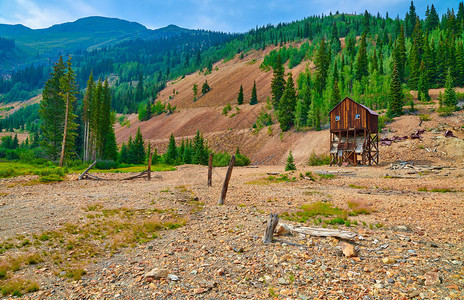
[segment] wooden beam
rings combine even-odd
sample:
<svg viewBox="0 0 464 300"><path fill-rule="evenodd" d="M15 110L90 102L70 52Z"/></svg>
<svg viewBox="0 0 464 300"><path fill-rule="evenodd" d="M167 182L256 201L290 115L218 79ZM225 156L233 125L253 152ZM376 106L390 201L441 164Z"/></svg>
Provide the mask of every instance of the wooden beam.
<svg viewBox="0 0 464 300"><path fill-rule="evenodd" d="M229 165L224 182L220 198L218 202L218 205L223 205L226 197L226 195L228 188L229 183L233 168L235 161L235 155L232 155Z"/></svg>
<svg viewBox="0 0 464 300"><path fill-rule="evenodd" d="M207 186L210 187L212 186L212 167L213 155L211 152L209 156L208 171L208 177Z"/></svg>

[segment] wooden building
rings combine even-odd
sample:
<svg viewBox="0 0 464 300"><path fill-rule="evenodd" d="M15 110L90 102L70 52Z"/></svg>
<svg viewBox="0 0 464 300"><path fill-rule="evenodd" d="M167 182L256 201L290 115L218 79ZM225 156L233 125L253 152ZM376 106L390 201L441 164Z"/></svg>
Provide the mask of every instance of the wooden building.
<svg viewBox="0 0 464 300"><path fill-rule="evenodd" d="M346 163L356 165L360 164L365 165L379 164L379 148L378 125L378 114L365 106L347 97L336 105L330 112L330 147L331 165L336 164L340 165Z"/></svg>

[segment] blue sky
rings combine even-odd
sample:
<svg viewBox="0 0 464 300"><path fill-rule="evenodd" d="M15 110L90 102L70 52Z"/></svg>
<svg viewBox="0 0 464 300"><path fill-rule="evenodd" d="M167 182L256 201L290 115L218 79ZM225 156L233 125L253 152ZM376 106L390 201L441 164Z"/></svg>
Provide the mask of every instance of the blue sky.
<svg viewBox="0 0 464 300"><path fill-rule="evenodd" d="M0 23L9 24L21 24L33 28L45 28L54 24L73 21L79 18L90 16L102 16L119 18L140 23L152 29L163 27L172 24L187 28L232 32L244 32L258 25L274 24L301 19L307 16L325 14L338 11L348 13L362 13L366 9L373 14L380 12L383 16L387 10L392 18L399 14L402 19L409 8L410 0L290 0L286 1L276 0L142 0L0 0ZM447 8L453 8L457 11L459 0L416 1L415 5L418 14L423 18L427 5L434 4L439 14L445 13Z"/></svg>

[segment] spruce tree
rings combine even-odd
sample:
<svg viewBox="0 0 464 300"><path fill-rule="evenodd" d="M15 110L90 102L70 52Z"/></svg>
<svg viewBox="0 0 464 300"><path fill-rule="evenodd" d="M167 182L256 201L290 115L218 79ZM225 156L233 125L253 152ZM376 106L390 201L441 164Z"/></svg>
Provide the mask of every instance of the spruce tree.
<svg viewBox="0 0 464 300"><path fill-rule="evenodd" d="M404 31L402 24L401 26L400 33L396 41L395 48L393 54L394 63L396 63L400 82L404 82L405 72L405 66L407 59Z"/></svg>
<svg viewBox="0 0 464 300"><path fill-rule="evenodd" d="M44 87L40 104L39 113L41 120L41 129L43 138L41 143L47 156L52 160L57 160L60 155L61 146L63 135L64 120L66 108L65 103L61 96L60 80L65 74L66 70L66 66L61 56L54 66L49 78L46 82Z"/></svg>
<svg viewBox="0 0 464 300"><path fill-rule="evenodd" d="M242 105L244 100L243 86L241 84L237 99L238 105Z"/></svg>
<svg viewBox="0 0 464 300"><path fill-rule="evenodd" d="M284 68L282 64L281 58L281 54L277 54L277 59L274 66L273 67L273 78L271 83L272 103L275 109L277 110L281 98L283 94L285 89Z"/></svg>
<svg viewBox="0 0 464 300"><path fill-rule="evenodd" d="M326 45L324 37L321 40L318 51L317 50L315 61L316 69L316 77L314 86L317 92L321 95L325 88L327 80L330 61L328 52L326 48Z"/></svg>
<svg viewBox="0 0 464 300"><path fill-rule="evenodd" d="M339 89L338 83L336 80L333 84L333 87L330 100L329 111L333 109L341 100L340 90Z"/></svg>
<svg viewBox="0 0 464 300"><path fill-rule="evenodd" d="M175 165L177 161L178 154L176 144L175 139L173 134L171 134L169 141L168 147L166 152L164 162L169 165Z"/></svg>
<svg viewBox="0 0 464 300"><path fill-rule="evenodd" d="M292 151L290 150L286 161L287 161L285 168L285 171L291 171L296 170L296 166L294 162L294 157L293 159Z"/></svg>
<svg viewBox="0 0 464 300"><path fill-rule="evenodd" d="M403 100L404 96L401 85L398 69L395 62L394 64L390 87L389 99L389 103L387 113L388 117L396 117L402 115Z"/></svg>
<svg viewBox="0 0 464 300"><path fill-rule="evenodd" d="M254 105L258 103L257 94L256 83L254 80L254 82L251 95L250 104L250 105Z"/></svg>
<svg viewBox="0 0 464 300"><path fill-rule="evenodd" d="M356 79L360 81L364 76L368 76L368 67L367 50L366 37L366 33L364 33L361 38L360 44L360 48L359 48L357 57L356 62Z"/></svg>
<svg viewBox="0 0 464 300"><path fill-rule="evenodd" d="M422 61L419 69L419 73L418 92L418 100L428 102L431 98L429 94L429 80L427 74L427 70L426 70L424 61Z"/></svg>
<svg viewBox="0 0 464 300"><path fill-rule="evenodd" d="M454 81L451 73L451 69L448 69L445 85L445 90L443 102L443 105L454 110L456 108L457 102L456 92L455 90Z"/></svg>
<svg viewBox="0 0 464 300"><path fill-rule="evenodd" d="M143 137L141 133L140 127L138 127L135 137L130 146L130 151L132 155L132 162L130 163L137 164L143 164L145 160L145 156L146 156Z"/></svg>
<svg viewBox="0 0 464 300"><path fill-rule="evenodd" d="M139 103L143 101L144 99L144 86L143 77L143 73L140 73L139 75L138 82L135 95L135 99L136 103Z"/></svg>
<svg viewBox="0 0 464 300"><path fill-rule="evenodd" d="M122 163L130 163L129 153L128 148L124 142L121 147L121 149L119 155L119 162Z"/></svg>
<svg viewBox="0 0 464 300"><path fill-rule="evenodd" d="M91 104L93 101L95 85L93 77L93 72L91 72L87 84L86 93L83 100L83 114L82 118L84 123L84 147L83 161L86 162L90 161L91 149L93 149L93 141L91 137L90 123L91 117Z"/></svg>
<svg viewBox="0 0 464 300"><path fill-rule="evenodd" d="M285 90L283 95L280 101L279 106L278 119L280 123L280 127L282 131L286 131L290 129L293 124L295 116L296 98L296 93L291 73L289 73Z"/></svg>
<svg viewBox="0 0 464 300"><path fill-rule="evenodd" d="M427 16L425 21L427 30L430 31L434 30L439 24L440 20L436 10L433 4L432 3L429 14Z"/></svg>
<svg viewBox="0 0 464 300"><path fill-rule="evenodd" d="M204 84L202 86L202 94L205 94L210 91L211 88L210 87L207 82L207 80L205 80Z"/></svg>

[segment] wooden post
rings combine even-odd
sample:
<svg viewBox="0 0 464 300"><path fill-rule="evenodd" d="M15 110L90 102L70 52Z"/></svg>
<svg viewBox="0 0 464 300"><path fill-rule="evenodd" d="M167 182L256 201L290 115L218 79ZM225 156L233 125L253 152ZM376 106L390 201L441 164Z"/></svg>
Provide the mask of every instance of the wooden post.
<svg viewBox="0 0 464 300"><path fill-rule="evenodd" d="M150 151L148 163L147 174L147 180L150 181L151 179L151 171L152 155L153 153Z"/></svg>
<svg viewBox="0 0 464 300"><path fill-rule="evenodd" d="M235 155L232 155L229 165L224 182L220 198L218 202L218 205L223 205L226 197L226 195L228 188L229 183L232 172L233 167L235 162Z"/></svg>
<svg viewBox="0 0 464 300"><path fill-rule="evenodd" d="M208 177L207 186L211 187L212 185L212 167L213 155L211 152L209 156L208 171Z"/></svg>
<svg viewBox="0 0 464 300"><path fill-rule="evenodd" d="M271 212L270 217L268 221L263 239L263 243L271 243L273 238L273 234L275 229L277 225L279 220L278 218L278 214L272 213Z"/></svg>

